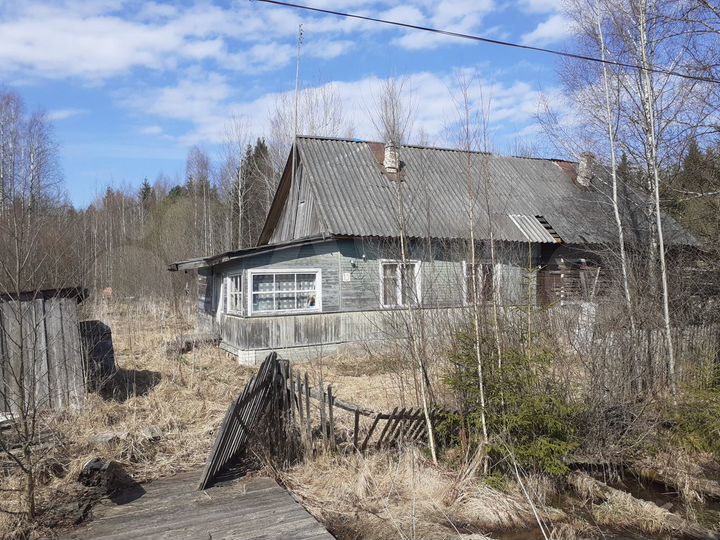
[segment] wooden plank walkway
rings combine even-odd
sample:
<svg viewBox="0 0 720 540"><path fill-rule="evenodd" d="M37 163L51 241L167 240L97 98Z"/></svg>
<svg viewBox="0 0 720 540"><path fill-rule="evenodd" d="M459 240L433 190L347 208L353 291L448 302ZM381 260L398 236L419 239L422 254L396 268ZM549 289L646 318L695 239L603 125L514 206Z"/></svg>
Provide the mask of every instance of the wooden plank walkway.
<svg viewBox="0 0 720 540"><path fill-rule="evenodd" d="M333 536L282 488L273 479L266 477L245 478L202 491L196 489L200 471L192 471L143 485L136 499L126 502L116 499L118 504L108 501L93 508L93 519L73 533L72 538L118 540L143 538L162 539L200 539L204 540L286 538L314 540L333 540Z"/></svg>

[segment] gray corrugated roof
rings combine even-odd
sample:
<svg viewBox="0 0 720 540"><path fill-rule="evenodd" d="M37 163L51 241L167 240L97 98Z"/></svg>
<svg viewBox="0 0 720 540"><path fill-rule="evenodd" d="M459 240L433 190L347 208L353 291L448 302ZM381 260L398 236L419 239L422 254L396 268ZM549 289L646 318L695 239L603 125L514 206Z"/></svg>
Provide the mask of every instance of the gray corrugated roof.
<svg viewBox="0 0 720 540"><path fill-rule="evenodd" d="M318 209L327 234L358 236L398 236L402 220L398 208L404 208L405 234L416 237L463 238L468 236L470 215L478 238L489 238L491 224L493 236L498 240L548 242L556 241L542 225L533 223L532 218L542 215L565 243L609 243L617 241L617 232L606 185L596 178L592 189L582 188L573 179L574 165L567 162L493 155L482 153L410 146L401 146L402 189L384 173L377 155L378 143L299 136L297 143L306 178L318 202ZM631 241L641 219L636 219L644 198L634 192L624 199L623 218L631 230L627 235ZM696 244L695 240L667 215L663 221L668 243ZM403 197L403 205L398 204L398 196Z"/></svg>

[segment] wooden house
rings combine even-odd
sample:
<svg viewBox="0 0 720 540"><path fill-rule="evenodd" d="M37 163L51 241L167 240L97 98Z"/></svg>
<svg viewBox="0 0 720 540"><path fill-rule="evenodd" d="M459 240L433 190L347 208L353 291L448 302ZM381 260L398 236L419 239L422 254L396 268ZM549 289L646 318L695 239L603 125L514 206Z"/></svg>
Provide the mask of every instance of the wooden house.
<svg viewBox="0 0 720 540"><path fill-rule="evenodd" d="M499 156L484 153L412 146L395 147L365 141L298 136L286 166L256 247L171 264L170 271L197 270L200 281L199 316L202 329L220 334L222 346L244 362L254 363L272 349L294 358L325 354L342 344L385 339L402 324L402 314L415 306L425 313L461 313L473 298L489 299L492 295L504 305L529 305L577 301L592 302L603 293L607 273L600 248L617 243L617 226L610 202L608 182L587 155L579 162ZM643 195L624 191L620 212L628 242L642 242L648 233L638 218L647 202ZM671 246L695 245L695 240L668 216L663 216L666 241Z"/></svg>

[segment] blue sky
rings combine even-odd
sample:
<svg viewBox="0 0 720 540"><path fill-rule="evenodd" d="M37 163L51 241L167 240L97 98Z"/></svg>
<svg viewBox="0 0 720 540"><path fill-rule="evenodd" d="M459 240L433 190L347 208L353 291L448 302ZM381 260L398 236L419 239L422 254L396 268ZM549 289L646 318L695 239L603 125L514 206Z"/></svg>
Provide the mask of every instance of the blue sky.
<svg viewBox="0 0 720 540"><path fill-rule="evenodd" d="M136 188L146 176L151 182L161 173L182 181L188 147L196 144L216 154L231 116L242 117L253 136L268 134L270 114L278 99L293 90L295 79L295 47L299 23L304 27L301 82L304 87L331 86L343 105L343 115L357 138L378 139L370 115L373 94L384 79L393 76L406 79L404 87L415 111L414 131L423 131L429 144L450 145L447 127L458 115L451 95L457 92L458 73L474 73L473 99L489 102L491 138L497 152L512 153L514 141L541 142L534 119L542 96L555 104L561 99L556 60L550 56L452 39L365 22L311 14L245 0L225 1L146 2L115 0L80 1L62 0L52 2L0 0L0 86L20 93L30 109L44 108L54 123L68 192L73 203L84 208L108 185ZM560 12L560 0L407 0L403 2L368 0L297 0L305 4L543 46L566 48L572 27Z"/></svg>

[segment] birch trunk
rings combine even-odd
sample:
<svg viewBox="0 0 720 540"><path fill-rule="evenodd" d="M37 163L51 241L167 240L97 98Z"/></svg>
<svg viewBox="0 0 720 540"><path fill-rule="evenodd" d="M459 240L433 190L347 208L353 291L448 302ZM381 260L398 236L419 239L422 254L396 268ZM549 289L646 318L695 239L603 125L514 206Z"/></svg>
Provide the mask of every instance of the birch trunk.
<svg viewBox="0 0 720 540"><path fill-rule="evenodd" d="M648 9L646 0L640 0L639 21L639 32L641 59L641 98L645 116L644 128L646 140L646 150L652 188L654 206L655 228L658 243L657 248L660 265L660 272L665 335L668 352L667 363L669 388L672 396L676 396L675 373L675 361L671 328L671 318L669 306L669 295L663 230L661 215L660 192L660 179L656 130L656 122L655 97L651 74L647 69L651 67L648 52L649 39L648 32Z"/></svg>
<svg viewBox="0 0 720 540"><path fill-rule="evenodd" d="M627 257L625 246L624 228L619 208L616 145L616 134L613 127L609 80L607 69L607 65L603 63L603 82L605 97L605 110L611 161L612 195L613 211L617 229L624 295L632 334L631 344L636 334L636 327L632 297L629 283ZM606 58L606 49L600 9L597 5L597 28L601 49L601 57L604 62ZM633 359L636 368L638 367L637 356L633 347Z"/></svg>

